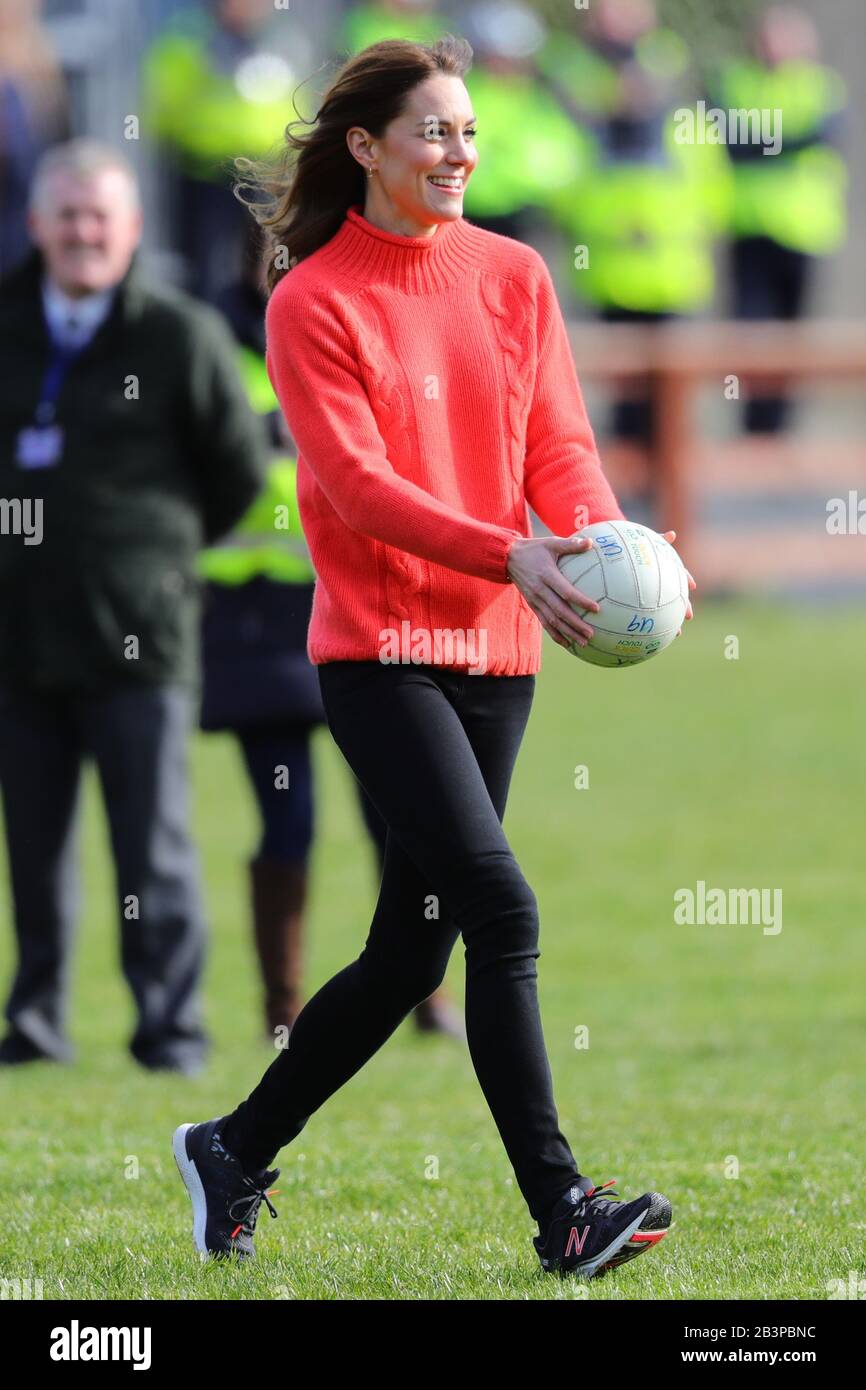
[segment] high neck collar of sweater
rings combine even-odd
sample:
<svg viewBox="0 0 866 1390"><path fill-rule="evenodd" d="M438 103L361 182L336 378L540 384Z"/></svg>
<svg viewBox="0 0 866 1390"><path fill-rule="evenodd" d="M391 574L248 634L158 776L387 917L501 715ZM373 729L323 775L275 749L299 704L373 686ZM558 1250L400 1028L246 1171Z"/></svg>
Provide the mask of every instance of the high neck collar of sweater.
<svg viewBox="0 0 866 1390"><path fill-rule="evenodd" d="M410 237L384 231L371 223L363 216L360 205L353 205L347 211L345 219L337 233L321 250L321 254L360 288L373 283L385 283L409 293L428 293L454 282L477 261L476 230L462 218L441 224L431 236Z"/></svg>

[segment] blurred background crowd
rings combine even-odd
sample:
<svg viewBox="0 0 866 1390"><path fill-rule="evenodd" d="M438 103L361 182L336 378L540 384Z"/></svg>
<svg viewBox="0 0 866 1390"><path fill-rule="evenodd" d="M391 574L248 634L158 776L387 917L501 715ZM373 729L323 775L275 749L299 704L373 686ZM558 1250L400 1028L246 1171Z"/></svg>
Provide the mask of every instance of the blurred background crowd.
<svg viewBox="0 0 866 1390"><path fill-rule="evenodd" d="M467 83L479 123L480 164L466 192L465 215L482 226L530 241L545 255L570 318L639 326L686 320L795 321L809 315L862 316L866 291L863 239L848 232L864 219L863 161L858 159L859 89L866 34L859 0L768 5L762 0L721 0L710 7L688 0L484 0L472 5L433 0L321 1L315 5L277 0L0 0L0 275L16 264L27 248L26 201L35 161L50 144L75 135L96 136L122 149L138 175L144 210L143 254L159 276L220 307L242 337L255 337L261 302L253 221L230 191L234 157L273 154L287 120L311 116L337 62L380 38L403 36L428 41L447 30L461 34L473 44L476 61ZM593 416L605 437L646 446L655 428L646 385L634 371L627 381L606 379L613 409ZM791 424L791 401L777 379L746 381L742 411L720 415L721 427L767 438ZM767 138L715 138L697 123L691 138L683 138L682 111L713 110L783 116L779 149L767 155ZM578 364L593 387L593 355Z"/></svg>
<svg viewBox="0 0 866 1390"><path fill-rule="evenodd" d="M467 192L466 215L483 225L558 249L557 281L573 312L656 315L707 313L791 318L806 308L851 308L851 286L863 308L863 251L848 253L848 276L811 283L821 260L844 250L848 223L848 165L858 126L848 82L860 69L866 37L857 0L804 8L731 0L705 7L688 0L589 0L585 3L438 3L433 0L385 0L376 4L302 3L256 0L3 0L0 4L0 273L9 269L26 250L25 199L36 158L48 145L71 135L94 135L120 145L135 165L145 195L145 247L165 275L212 300L241 274L249 220L227 191L234 155L264 155L276 147L295 98L301 115L311 115L336 61L382 37L404 36L428 41L447 30L469 38L477 57L468 83L480 129L481 162ZM770 159L752 144L677 143L674 112L701 99L712 107L784 110L784 147ZM572 246L591 241L595 252L587 273L572 266Z"/></svg>

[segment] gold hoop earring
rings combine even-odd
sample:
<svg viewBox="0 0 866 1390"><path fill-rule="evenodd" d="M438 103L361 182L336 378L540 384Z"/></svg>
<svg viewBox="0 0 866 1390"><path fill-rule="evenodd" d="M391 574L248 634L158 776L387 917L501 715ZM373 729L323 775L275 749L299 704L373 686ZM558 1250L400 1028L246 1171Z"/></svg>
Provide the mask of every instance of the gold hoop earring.
<svg viewBox="0 0 866 1390"><path fill-rule="evenodd" d="M366 170L368 179L372 177L375 171L375 167L371 167Z"/></svg>

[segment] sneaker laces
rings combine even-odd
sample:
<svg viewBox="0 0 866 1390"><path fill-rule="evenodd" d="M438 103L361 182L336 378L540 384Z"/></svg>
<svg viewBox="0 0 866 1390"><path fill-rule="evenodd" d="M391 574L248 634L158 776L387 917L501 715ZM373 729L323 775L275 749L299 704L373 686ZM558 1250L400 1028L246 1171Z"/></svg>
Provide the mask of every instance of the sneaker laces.
<svg viewBox="0 0 866 1390"><path fill-rule="evenodd" d="M617 1180L613 1179L599 1186L593 1186L588 1193L581 1190L581 1197L578 1204L582 1209L595 1214L604 1216L608 1213L605 1208L596 1204L611 1201L622 1201L622 1197L615 1191L608 1192L603 1189L614 1187Z"/></svg>
<svg viewBox="0 0 866 1390"><path fill-rule="evenodd" d="M279 1169L261 1174L258 1181L244 1173L241 1184L245 1190L228 1205L228 1216L239 1223L231 1233L231 1239L235 1239L242 1230L249 1236L253 1236L260 1207L264 1200L272 1218L276 1218L278 1214L269 1197L269 1184L279 1176ZM275 1196L279 1189L271 1189Z"/></svg>

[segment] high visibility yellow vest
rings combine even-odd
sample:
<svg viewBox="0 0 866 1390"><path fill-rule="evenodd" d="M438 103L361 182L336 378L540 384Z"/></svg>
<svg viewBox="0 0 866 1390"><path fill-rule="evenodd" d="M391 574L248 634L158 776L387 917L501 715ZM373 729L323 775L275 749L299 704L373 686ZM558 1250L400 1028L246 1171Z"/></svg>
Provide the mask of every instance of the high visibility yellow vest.
<svg viewBox="0 0 866 1390"><path fill-rule="evenodd" d="M287 584L309 584L315 577L298 512L296 482L296 459L278 458L270 465L265 488L230 535L200 554L198 571L206 580L227 585L240 585L260 576Z"/></svg>
<svg viewBox="0 0 866 1390"><path fill-rule="evenodd" d="M267 415L280 409L279 404L268 374L264 355L245 345L237 345L236 358L243 385L246 390L250 406L256 414Z"/></svg>
<svg viewBox="0 0 866 1390"><path fill-rule="evenodd" d="M241 585L259 576L287 584L310 584L315 577L302 527L297 499L296 458L276 457L270 464L264 488L230 535L200 553L198 563L200 576L212 582L229 585ZM244 346L238 348L238 362L252 407L257 413L266 414L279 407L268 377L263 356Z"/></svg>
<svg viewBox="0 0 866 1390"><path fill-rule="evenodd" d="M770 70L755 61L742 61L723 68L712 98L724 111L781 111L781 151L773 156L756 153L754 158L732 160L733 188L732 232L736 237L765 236L788 248L815 255L831 254L843 244L847 230L846 197L848 178L844 157L820 138L822 124L845 108L847 97L843 78L826 67L809 63L789 63Z"/></svg>
<svg viewBox="0 0 866 1390"><path fill-rule="evenodd" d="M466 187L464 206L467 217L505 216L527 206L546 206L552 196L573 188L582 174L592 146L588 136L538 83L528 76L496 74L480 67L467 73L466 84L478 124L476 143L480 159Z"/></svg>
<svg viewBox="0 0 866 1390"><path fill-rule="evenodd" d="M386 7L372 4L368 5L349 6L342 30L342 47L347 52L355 54L374 43L389 39L404 39L430 45L448 31L448 25L441 15L407 11L398 13Z"/></svg>
<svg viewBox="0 0 866 1390"><path fill-rule="evenodd" d="M226 174L228 161L238 154L260 158L280 145L285 127L291 116L291 95L300 78L277 54L254 57L234 73L223 72L213 64L209 50L212 27L204 21L196 25L186 16L183 25L170 29L157 38L145 58L142 77L144 98L145 125L156 139L172 147L189 173L206 179Z"/></svg>
<svg viewBox="0 0 866 1390"><path fill-rule="evenodd" d="M558 83L581 109L601 119L614 113L620 99L620 77L615 64L571 33L552 29L535 57L541 72ZM673 31L659 27L641 36L635 47L635 60L648 76L660 81L673 81L686 71L689 61L689 50L682 38Z"/></svg>
<svg viewBox="0 0 866 1390"><path fill-rule="evenodd" d="M551 211L568 238L571 282L578 296L601 308L625 309L638 312L691 313L709 304L714 292L713 240L727 223L730 203L730 174L724 153L715 146L677 146L671 121L665 129L664 147L657 162L606 159L599 145L580 185L569 196L559 198Z"/></svg>

